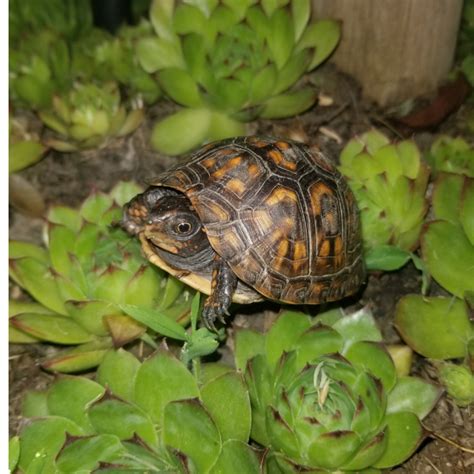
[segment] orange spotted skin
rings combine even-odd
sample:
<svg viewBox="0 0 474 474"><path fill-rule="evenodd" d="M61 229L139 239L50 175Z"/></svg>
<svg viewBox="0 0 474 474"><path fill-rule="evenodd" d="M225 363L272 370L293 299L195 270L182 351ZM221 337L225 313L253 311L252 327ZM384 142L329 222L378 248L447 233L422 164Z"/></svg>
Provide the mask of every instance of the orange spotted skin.
<svg viewBox="0 0 474 474"><path fill-rule="evenodd" d="M304 144L265 137L239 137L214 143L205 147L189 157L187 161L152 180L151 185L170 187L182 192L188 197L202 222L212 247L229 265L239 279L267 298L294 304L317 304L340 299L357 291L365 278L359 218L354 197L343 178L326 157L321 153L312 151Z"/></svg>

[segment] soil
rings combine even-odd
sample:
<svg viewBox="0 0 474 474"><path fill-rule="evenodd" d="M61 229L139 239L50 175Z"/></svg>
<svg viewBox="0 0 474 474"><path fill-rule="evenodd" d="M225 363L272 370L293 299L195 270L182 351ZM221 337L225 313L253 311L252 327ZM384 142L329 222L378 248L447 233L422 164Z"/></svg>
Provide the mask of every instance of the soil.
<svg viewBox="0 0 474 474"><path fill-rule="evenodd" d="M47 206L54 204L78 206L91 191L109 191L118 180L134 180L143 183L178 160L155 153L149 147L150 128L155 120L166 115L175 107L171 103L161 102L148 112L147 120L132 137L110 143L102 149L81 153L65 154L51 151L44 159L20 174L42 195ZM250 133L267 134L298 139L318 148L336 159L346 142L355 135L374 127L394 138L402 138L408 130L402 133L392 125L385 112L361 100L358 86L353 80L339 73L330 66L326 66L308 80L321 87L320 104L299 117L277 121L258 121L250 124ZM401 474L474 473L474 418L473 407L459 408L444 394L434 411L423 421L430 434L408 462L392 471ZM44 344L10 345L10 434L17 434L25 422L20 414L22 400L26 391L45 389L56 377L40 368L41 361L59 348ZM370 275L367 284L355 306L370 305L387 342L401 342L392 324L395 305L402 295L420 292L421 282L419 274L413 266L408 265L400 271ZM235 317L229 321L228 329L230 334L234 325L264 328L271 324L279 308L273 303L238 309ZM43 220L23 214L10 207L10 238L40 243ZM440 133L459 134L461 118L464 111L462 107L433 131L409 131L411 136L424 151ZM414 372L436 383L435 372L427 359L415 358ZM221 349L222 358L231 360L231 341ZM11 297L27 298L15 284L10 287ZM459 446L467 448L470 452L460 449ZM453 441L443 441L437 437Z"/></svg>

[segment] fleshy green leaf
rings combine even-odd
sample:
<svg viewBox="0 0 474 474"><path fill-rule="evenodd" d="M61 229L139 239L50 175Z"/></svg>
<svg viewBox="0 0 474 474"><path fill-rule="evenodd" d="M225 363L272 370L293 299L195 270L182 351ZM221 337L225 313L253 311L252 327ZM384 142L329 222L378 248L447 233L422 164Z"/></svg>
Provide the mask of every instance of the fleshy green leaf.
<svg viewBox="0 0 474 474"><path fill-rule="evenodd" d="M191 399L189 400L173 401L166 405L164 410L163 431L163 439L166 444L190 457L196 466L198 472L207 472L216 461L220 451L221 445L221 440L218 429L209 415L197 399Z"/></svg>
<svg viewBox="0 0 474 474"><path fill-rule="evenodd" d="M394 413L403 411L414 413L421 420L431 411L438 400L442 392L441 388L434 385L419 378L415 377L406 376L399 378L395 386L388 396L387 413Z"/></svg>
<svg viewBox="0 0 474 474"><path fill-rule="evenodd" d="M9 174L23 169L40 160L46 150L46 147L39 143L34 141L23 141L11 144L9 148Z"/></svg>
<svg viewBox="0 0 474 474"><path fill-rule="evenodd" d="M196 381L193 376L180 361L166 351L160 350L157 354L143 363L137 372L135 382L134 401L148 413L149 413L154 422L161 426L164 408L167 404L172 401L200 396Z"/></svg>
<svg viewBox="0 0 474 474"><path fill-rule="evenodd" d="M228 440L223 443L219 456L209 472L209 474L220 474L224 473L229 474L257 474L261 473L259 459L255 451L247 444L241 441L231 439L233 440Z"/></svg>
<svg viewBox="0 0 474 474"><path fill-rule="evenodd" d="M179 43L162 38L154 37L149 37L147 38L142 38L137 42L136 49L137 56L140 64L146 72L150 74L163 69L174 67L184 69L185 67L184 59L180 48Z"/></svg>
<svg viewBox="0 0 474 474"><path fill-rule="evenodd" d="M177 68L166 68L158 73L160 84L167 95L176 102L181 105L189 107L198 107L202 105L202 101L197 84L193 78L184 70Z"/></svg>
<svg viewBox="0 0 474 474"><path fill-rule="evenodd" d="M266 119L273 119L290 117L301 113L307 110L315 103L317 96L316 92L309 88L305 88L298 91L274 96L267 100L260 116Z"/></svg>
<svg viewBox="0 0 474 474"><path fill-rule="evenodd" d="M404 266L411 258L411 253L398 247L391 245L380 245L369 248L365 255L365 262L368 270L376 270L391 271L396 270Z"/></svg>
<svg viewBox="0 0 474 474"><path fill-rule="evenodd" d="M127 401L132 401L134 391L136 374L141 363L131 353L120 348L117 350L110 350L105 356L98 368L96 377L98 382L102 385L108 387L113 394Z"/></svg>
<svg viewBox="0 0 474 474"><path fill-rule="evenodd" d="M235 334L235 345L234 356L237 369L244 370L248 361L256 355L264 353L264 335L255 331L247 329L242 329L238 328Z"/></svg>
<svg viewBox="0 0 474 474"><path fill-rule="evenodd" d="M17 436L13 436L15 437L10 438L9 442L8 457L8 468L10 472L14 472L18 462L20 453L20 438Z"/></svg>
<svg viewBox="0 0 474 474"><path fill-rule="evenodd" d="M247 442L250 433L251 423L251 414L249 396L246 388L241 377L236 372L229 372L212 380L206 384L201 388L201 400L216 424L221 434L222 440L228 440L232 439Z"/></svg>
<svg viewBox="0 0 474 474"><path fill-rule="evenodd" d="M208 133L211 119L211 112L207 109L183 109L171 115L155 124L152 131L151 140L152 147L156 150L169 155L179 155L199 146L205 139ZM186 129L186 133L182 132Z"/></svg>
<svg viewBox="0 0 474 474"><path fill-rule="evenodd" d="M402 298L396 307L395 324L406 343L416 351L426 357L441 359L459 358L466 356L468 340L472 337L472 325L469 320L467 309L463 301L453 298L433 297L427 298L417 295L407 295Z"/></svg>

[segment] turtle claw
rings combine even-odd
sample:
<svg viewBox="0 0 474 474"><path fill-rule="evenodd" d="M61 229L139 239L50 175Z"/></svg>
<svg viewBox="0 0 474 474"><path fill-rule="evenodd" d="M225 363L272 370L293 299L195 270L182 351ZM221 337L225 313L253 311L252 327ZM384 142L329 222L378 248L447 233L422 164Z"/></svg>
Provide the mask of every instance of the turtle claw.
<svg viewBox="0 0 474 474"><path fill-rule="evenodd" d="M206 301L202 313L202 317L205 327L211 331L216 332L218 331L215 325L216 318L224 325L226 324L225 317L223 316L230 316L228 309L231 303L230 298L225 298L221 300L211 296Z"/></svg>

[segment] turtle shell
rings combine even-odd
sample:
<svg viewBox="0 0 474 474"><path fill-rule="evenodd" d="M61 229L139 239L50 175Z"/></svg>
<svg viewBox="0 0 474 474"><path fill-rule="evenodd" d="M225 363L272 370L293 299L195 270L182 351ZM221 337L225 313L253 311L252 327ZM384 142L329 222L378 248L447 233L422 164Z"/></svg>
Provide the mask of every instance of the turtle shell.
<svg viewBox="0 0 474 474"><path fill-rule="evenodd" d="M240 280L268 298L295 304L316 304L340 299L357 291L365 276L359 218L354 197L343 177L323 154L297 142L255 136L235 138L212 143L202 148L186 161L152 180L150 185L169 187L184 193L190 200L201 220L213 249L225 260Z"/></svg>

